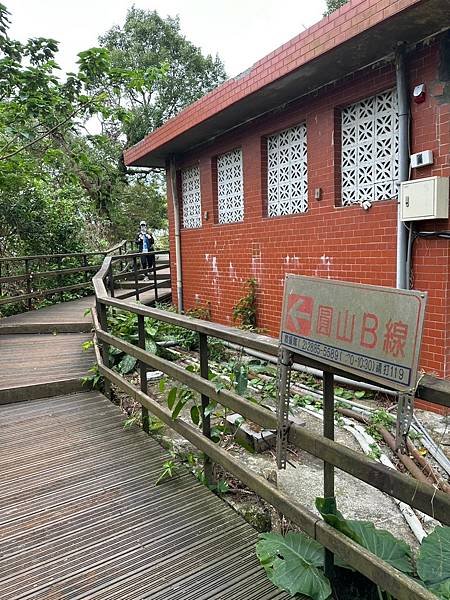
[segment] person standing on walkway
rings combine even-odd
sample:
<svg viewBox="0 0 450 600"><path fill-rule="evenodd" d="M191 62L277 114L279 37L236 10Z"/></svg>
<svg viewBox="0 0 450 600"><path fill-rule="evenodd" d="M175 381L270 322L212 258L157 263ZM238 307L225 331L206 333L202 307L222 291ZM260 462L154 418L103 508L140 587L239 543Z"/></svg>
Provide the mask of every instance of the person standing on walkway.
<svg viewBox="0 0 450 600"><path fill-rule="evenodd" d="M147 231L147 226L146 221L140 221L140 229L136 238L136 243L138 244L139 252L143 253L141 257L141 261L142 269L146 272L145 275L144 281L148 281L154 264L154 239L152 234Z"/></svg>

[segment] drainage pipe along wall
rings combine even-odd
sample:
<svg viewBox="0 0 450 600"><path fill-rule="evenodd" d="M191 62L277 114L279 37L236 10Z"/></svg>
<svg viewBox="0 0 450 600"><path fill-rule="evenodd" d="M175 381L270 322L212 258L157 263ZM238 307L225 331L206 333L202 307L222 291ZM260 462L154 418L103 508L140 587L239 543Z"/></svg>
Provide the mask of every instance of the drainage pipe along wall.
<svg viewBox="0 0 450 600"><path fill-rule="evenodd" d="M409 114L410 110L409 103L405 57L405 44L400 44L396 53L396 76L399 116L399 182L407 181L409 177L409 125L410 119ZM409 273L407 273L407 252L408 228L401 220L400 202L399 201L397 215L397 241L396 264L396 287L400 289L407 289L409 286Z"/></svg>
<svg viewBox="0 0 450 600"><path fill-rule="evenodd" d="M176 166L174 158L172 156L169 163L169 178L170 182L173 208L174 222L175 251L176 263L176 277L177 299L177 304L178 312L182 313L184 309L183 302L182 271L181 246L180 221L180 210L176 172Z"/></svg>

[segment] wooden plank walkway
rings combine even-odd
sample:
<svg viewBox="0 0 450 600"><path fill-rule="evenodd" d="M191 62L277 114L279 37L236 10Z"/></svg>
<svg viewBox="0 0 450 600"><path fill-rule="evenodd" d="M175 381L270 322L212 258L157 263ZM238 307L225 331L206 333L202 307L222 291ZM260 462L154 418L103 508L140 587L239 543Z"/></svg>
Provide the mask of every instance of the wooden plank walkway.
<svg viewBox="0 0 450 600"><path fill-rule="evenodd" d="M31 333L52 333L57 330L60 333L68 333L89 332L92 326L92 322L89 314L85 315L86 310L93 305L93 296L89 296L76 300L61 303L7 317L0 320L0 334Z"/></svg>
<svg viewBox="0 0 450 600"><path fill-rule="evenodd" d="M64 333L56 335L46 334L27 334L5 335L0 336L1 351L0 366L0 404L16 402L64 393L78 391L83 389L81 378L85 376L95 361L94 353L90 351L83 351L82 344L91 338L88 334L69 334Z"/></svg>
<svg viewBox="0 0 450 600"><path fill-rule="evenodd" d="M155 486L167 453L152 439L138 429L124 430L121 411L98 393L88 392L0 407L0 595L3 600L208 600L286 600L289 596L273 587L255 557L256 532L230 508L187 472L181 470L177 476Z"/></svg>
<svg viewBox="0 0 450 600"><path fill-rule="evenodd" d="M68 333L89 332L93 326L90 315L84 313L93 305L94 299L93 295L76 300L65 302L0 319L0 334L35 333ZM140 302L150 304L154 302L154 290L150 290L141 293ZM158 289L160 302L167 301L172 294L170 289ZM115 296L119 298L123 295L130 293L129 289L118 289Z"/></svg>
<svg viewBox="0 0 450 600"><path fill-rule="evenodd" d="M85 389L81 380L86 375L95 362L94 353L83 351L82 344L89 339L92 323L90 315L84 313L93 305L94 297L89 296L77 300L61 303L5 318L0 320L0 404L35 399L59 394L76 392ZM154 302L154 289L141 293L140 302L147 304ZM170 289L158 290L161 301L169 299L171 294ZM130 290L117 290L117 298Z"/></svg>

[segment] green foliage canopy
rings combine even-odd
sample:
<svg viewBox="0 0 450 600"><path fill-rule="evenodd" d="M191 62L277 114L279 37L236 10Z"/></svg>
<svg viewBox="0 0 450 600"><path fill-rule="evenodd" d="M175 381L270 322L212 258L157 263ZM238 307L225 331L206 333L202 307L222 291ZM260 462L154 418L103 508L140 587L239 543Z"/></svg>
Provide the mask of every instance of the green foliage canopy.
<svg viewBox="0 0 450 600"><path fill-rule="evenodd" d="M183 108L208 92L224 80L226 76L223 64L218 57L203 56L200 49L187 40L182 34L178 17L161 18L156 11L149 11L132 7L128 12L123 26L115 26L100 37L100 44L109 51L111 64L120 71L130 65L140 73L151 73L164 64L166 77L162 78L150 77L150 86L145 76L132 86L123 87L120 96L112 99L114 103L119 99L121 104L130 108L130 116L124 127L128 145L133 145L150 132L178 113Z"/></svg>
<svg viewBox="0 0 450 600"><path fill-rule="evenodd" d="M78 72L62 74L56 61L58 42L52 39L34 38L23 43L9 36L10 16L5 6L0 3L0 255L76 251L134 236L136 223L144 217L152 228L164 228L167 224L163 176L141 169L126 169L122 158L123 148L137 141L168 118L223 80L225 74L220 60L206 57L181 35L178 19L163 19L154 13L130 9L123 28L114 28L101 39L102 46L78 53ZM97 124L97 134L90 133L94 119Z"/></svg>

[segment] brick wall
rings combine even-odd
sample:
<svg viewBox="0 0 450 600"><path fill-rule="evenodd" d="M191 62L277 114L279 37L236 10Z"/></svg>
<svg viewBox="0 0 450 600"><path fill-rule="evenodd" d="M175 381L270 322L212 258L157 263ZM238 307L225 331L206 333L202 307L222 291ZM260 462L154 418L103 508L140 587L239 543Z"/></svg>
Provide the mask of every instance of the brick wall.
<svg viewBox="0 0 450 600"><path fill-rule="evenodd" d="M252 276L258 280L258 325L272 335L278 336L284 275L290 273L326 277L395 287L396 238L396 201L378 201L367 213L358 206L340 207L340 140L338 126L339 108L395 86L395 70L392 64L382 64L362 71L307 97L285 109L238 129L196 152L181 158L179 168L199 162L201 175L202 211L210 214L201 229L182 230L182 262L185 309L197 303L210 303L213 320L230 324L233 305L244 294L243 283ZM450 376L450 315L449 278L450 256L448 240L420 240L416 242L414 256L415 288L429 291L421 365L427 371L442 376ZM263 137L306 120L308 134L308 167L309 211L303 214L271 218L265 216L266 190ZM445 87L439 80L439 44L435 43L412 52L408 60L411 85L427 83L427 101L422 105L412 105L412 152L431 148L435 155L435 165L417 171L413 176L449 175L450 109ZM243 149L245 222L225 225L216 224L214 157L239 146ZM423 223L423 228L449 228L449 223ZM174 261L172 204L169 196L172 255ZM313 199L316 187L322 188L322 200ZM173 285L175 290L175 264L172 264Z"/></svg>

